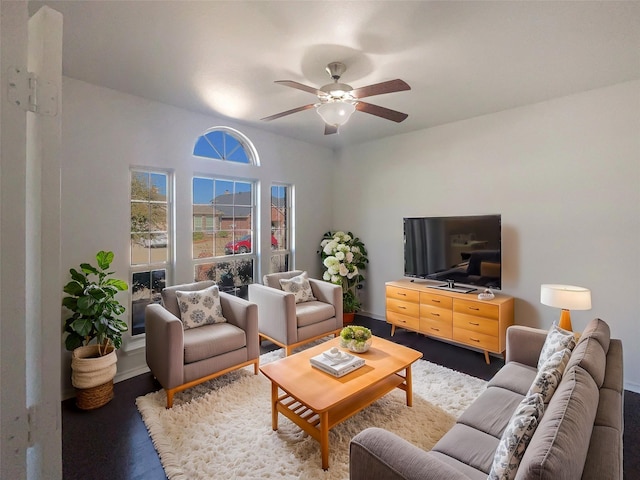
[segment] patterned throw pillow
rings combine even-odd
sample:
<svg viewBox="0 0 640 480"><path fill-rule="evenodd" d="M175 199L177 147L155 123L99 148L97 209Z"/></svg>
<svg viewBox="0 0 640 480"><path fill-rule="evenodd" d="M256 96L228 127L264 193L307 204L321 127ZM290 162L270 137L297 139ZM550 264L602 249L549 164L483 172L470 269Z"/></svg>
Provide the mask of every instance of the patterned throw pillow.
<svg viewBox="0 0 640 480"><path fill-rule="evenodd" d="M539 357L537 368L540 370L543 364L556 352L566 349L573 350L576 344L575 338L573 332L562 329L556 325L553 325L549 331Z"/></svg>
<svg viewBox="0 0 640 480"><path fill-rule="evenodd" d="M544 412L544 402L541 394L537 393L525 397L518 406L511 418L509 423L504 431L495 454L492 466L488 478L490 480L510 480L514 479L521 460Z"/></svg>
<svg viewBox="0 0 640 480"><path fill-rule="evenodd" d="M309 301L317 300L313 295L306 270L299 275L288 279L280 279L279 281L282 288L285 292L293 293L295 298L295 303L301 303Z"/></svg>
<svg viewBox="0 0 640 480"><path fill-rule="evenodd" d="M183 324L185 330L198 327L209 324L220 323L227 322L222 313L218 287L214 285L203 290L197 291L176 291L176 294Z"/></svg>
<svg viewBox="0 0 640 480"><path fill-rule="evenodd" d="M568 348L563 350L555 353L544 363L538 372L527 394L540 393L543 397L544 403L548 403L553 395L559 384L572 352Z"/></svg>

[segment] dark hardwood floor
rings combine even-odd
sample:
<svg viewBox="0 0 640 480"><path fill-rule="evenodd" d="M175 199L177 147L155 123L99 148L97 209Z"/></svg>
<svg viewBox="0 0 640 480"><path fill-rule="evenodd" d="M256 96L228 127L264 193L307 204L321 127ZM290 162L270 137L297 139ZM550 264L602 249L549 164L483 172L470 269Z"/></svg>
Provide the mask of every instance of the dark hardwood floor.
<svg viewBox="0 0 640 480"><path fill-rule="evenodd" d="M108 405L93 411L81 411L76 408L73 399L62 402L63 434L63 479L68 480L162 480L166 478L157 454L135 404L135 398L160 388L150 374L143 374L115 385L115 397ZM425 360L487 380L491 378L504 364L501 358L491 357L491 365L486 365L483 354L430 339L420 335L402 330L397 330L393 340L422 352ZM640 457L638 450L640 443L640 394L625 391L624 412L625 420L624 443L624 479L640 479ZM369 326L378 337L390 338L390 328L387 323L357 315L355 324ZM276 347L264 342L262 349L264 353Z"/></svg>

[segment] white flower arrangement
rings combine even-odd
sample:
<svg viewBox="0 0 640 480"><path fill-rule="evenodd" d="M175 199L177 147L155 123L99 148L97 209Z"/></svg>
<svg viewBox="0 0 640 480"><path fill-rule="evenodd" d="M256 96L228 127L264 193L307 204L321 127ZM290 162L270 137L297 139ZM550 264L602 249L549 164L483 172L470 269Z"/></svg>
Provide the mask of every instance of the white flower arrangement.
<svg viewBox="0 0 640 480"><path fill-rule="evenodd" d="M366 249L362 241L349 232L336 231L338 232L327 232L320 243L321 248L320 252L324 267L323 280L342 286L343 292L343 312L355 312L359 310L360 304L355 291L364 279L362 272L368 262Z"/></svg>

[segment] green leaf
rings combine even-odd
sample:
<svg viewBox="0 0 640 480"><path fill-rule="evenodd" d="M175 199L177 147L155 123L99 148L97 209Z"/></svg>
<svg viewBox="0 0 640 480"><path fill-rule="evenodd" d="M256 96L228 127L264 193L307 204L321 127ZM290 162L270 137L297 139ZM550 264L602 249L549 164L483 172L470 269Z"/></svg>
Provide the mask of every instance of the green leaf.
<svg viewBox="0 0 640 480"><path fill-rule="evenodd" d="M71 327L75 333L79 335L84 338L90 334L93 327L93 324L90 319L85 318L81 317L72 322Z"/></svg>
<svg viewBox="0 0 640 480"><path fill-rule="evenodd" d="M77 308L77 299L73 297L64 297L62 301L62 305L68 309L74 312Z"/></svg>
<svg viewBox="0 0 640 480"><path fill-rule="evenodd" d="M113 286L120 291L123 291L128 289L128 285L125 281L117 279L108 279L104 284Z"/></svg>
<svg viewBox="0 0 640 480"><path fill-rule="evenodd" d="M97 275L100 273L99 272L96 268L91 265L87 263L82 263L80 266L83 272L88 273L92 273Z"/></svg>
<svg viewBox="0 0 640 480"><path fill-rule="evenodd" d="M79 283L79 284L84 285L87 283L87 279L85 275L72 268L70 271L72 279Z"/></svg>
<svg viewBox="0 0 640 480"><path fill-rule="evenodd" d="M83 345L83 337L73 333L71 333L66 337L65 342L65 348L70 351L71 351Z"/></svg>
<svg viewBox="0 0 640 480"><path fill-rule="evenodd" d="M82 294L84 289L83 285L82 285L76 281L71 281L64 286L63 291L68 294L74 296L78 296Z"/></svg>
<svg viewBox="0 0 640 480"><path fill-rule="evenodd" d="M86 311L90 309L96 303L95 299L91 296L90 295L86 295L79 298L78 298L77 302L77 306L80 311Z"/></svg>
<svg viewBox="0 0 640 480"><path fill-rule="evenodd" d="M114 258L114 253L110 251L106 252L107 251L101 251L96 254L96 259L100 268L104 270L108 269Z"/></svg>

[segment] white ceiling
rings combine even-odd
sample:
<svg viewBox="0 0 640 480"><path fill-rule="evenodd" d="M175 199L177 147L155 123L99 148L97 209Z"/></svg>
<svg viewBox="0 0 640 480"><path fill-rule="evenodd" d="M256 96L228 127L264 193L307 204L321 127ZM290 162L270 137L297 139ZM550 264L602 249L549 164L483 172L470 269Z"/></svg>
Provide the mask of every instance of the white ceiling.
<svg viewBox="0 0 640 480"><path fill-rule="evenodd" d="M640 1L557 2L348 1L84 1L29 2L30 14L45 4L63 13L63 75L186 109L219 116L305 141L333 148L435 126L591 89L640 78ZM355 88L401 77L413 88L409 91L370 97L365 101L407 113L408 119L399 124L357 111L338 135L323 136L323 123L313 109L264 123L259 118L314 102L314 95L272 83L276 80L292 80L316 87L329 83L324 67L331 61L342 61L348 66L342 80Z"/></svg>

